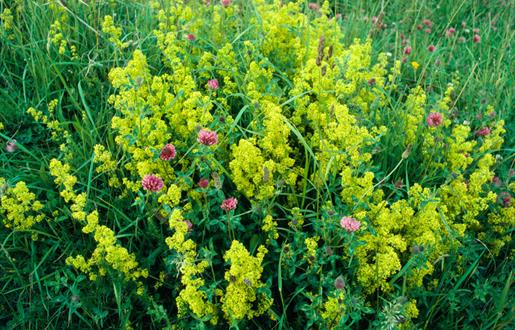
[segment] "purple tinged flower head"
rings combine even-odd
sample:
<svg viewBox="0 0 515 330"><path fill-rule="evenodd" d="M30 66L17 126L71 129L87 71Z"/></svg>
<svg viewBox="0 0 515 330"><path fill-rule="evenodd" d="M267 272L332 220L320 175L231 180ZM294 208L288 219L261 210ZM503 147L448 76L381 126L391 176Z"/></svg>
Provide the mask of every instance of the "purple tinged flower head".
<svg viewBox="0 0 515 330"><path fill-rule="evenodd" d="M441 125L443 121L443 119L442 114L441 114L437 112L433 112L429 114L426 120L428 126L432 127L436 127Z"/></svg>
<svg viewBox="0 0 515 330"><path fill-rule="evenodd" d="M218 143L218 136L216 132L205 129L201 129L198 134L198 142L202 144L207 146L211 146Z"/></svg>
<svg viewBox="0 0 515 330"><path fill-rule="evenodd" d="M219 87L219 83L217 79L212 79L208 81L208 88L212 90L217 90Z"/></svg>
<svg viewBox="0 0 515 330"><path fill-rule="evenodd" d="M238 201L237 200L235 197L231 197L224 200L221 205L220 208L225 211L228 211L236 209Z"/></svg>
<svg viewBox="0 0 515 330"><path fill-rule="evenodd" d="M153 174L150 174L145 176L142 180L142 185L143 189L148 190L146 191L156 192L160 191L164 186L164 184L163 180L159 177Z"/></svg>
<svg viewBox="0 0 515 330"><path fill-rule="evenodd" d="M172 144L166 144L161 151L160 155L160 159L166 161L173 159L176 157L176 150L174 145Z"/></svg>
<svg viewBox="0 0 515 330"><path fill-rule="evenodd" d="M351 233L356 231L359 230L359 229L361 225L360 221L356 220L355 218L349 217L343 217L340 222L341 227L348 232L350 232Z"/></svg>

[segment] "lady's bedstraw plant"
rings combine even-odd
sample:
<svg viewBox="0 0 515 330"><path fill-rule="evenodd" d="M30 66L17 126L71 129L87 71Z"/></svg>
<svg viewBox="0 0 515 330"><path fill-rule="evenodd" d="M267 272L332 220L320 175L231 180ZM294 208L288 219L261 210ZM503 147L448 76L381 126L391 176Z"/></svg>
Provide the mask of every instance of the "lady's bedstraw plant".
<svg viewBox="0 0 515 330"><path fill-rule="evenodd" d="M209 328L306 328L339 329L373 327L407 329L428 326L448 315L439 306L453 303L444 291L451 287L453 295L471 291L486 302L483 286L465 287L478 273L509 252L515 217L513 174L501 156L507 128L493 106L483 105L480 116L469 116L461 105L465 84L457 80L426 86L428 59L417 56L416 37L402 37L399 55L374 51L373 37L354 40L341 30L344 19L333 2L281 1L277 0L219 1L161 0L138 6L138 15L122 2L71 4L60 1L49 2L45 53L60 59L51 70L77 65L57 77L61 89L31 103L29 126L48 133L52 154L33 172L20 165L20 174L0 179L0 221L16 243L27 234L46 233L44 242L28 240L0 253L31 253L34 261L53 258L57 278L75 281L71 298L64 293L54 300L74 306L65 322L60 319L63 310L46 309L49 299L42 299L47 314L78 328L108 327ZM23 155L33 157L30 134L6 134L6 164ZM79 27L94 35L98 47L106 47L110 56L97 58L97 50L77 55ZM15 270L9 281L21 281L20 270L30 269L30 286L46 288L46 268L12 267L0 261L0 266ZM0 37L14 33L17 16L2 6ZM439 56L449 47L433 41L429 56ZM91 93L90 71L106 80ZM56 241L56 250L39 252L38 245ZM370 19L376 31L383 29L383 15ZM431 20L424 25L426 40L431 36ZM509 279L499 280L496 286L509 288ZM75 73L86 80L75 82L67 76ZM493 319L488 321L491 327L502 326ZM455 323L462 327L463 311ZM19 309L32 311L20 301ZM22 88L25 103L30 94ZM13 308L0 314L16 314Z"/></svg>

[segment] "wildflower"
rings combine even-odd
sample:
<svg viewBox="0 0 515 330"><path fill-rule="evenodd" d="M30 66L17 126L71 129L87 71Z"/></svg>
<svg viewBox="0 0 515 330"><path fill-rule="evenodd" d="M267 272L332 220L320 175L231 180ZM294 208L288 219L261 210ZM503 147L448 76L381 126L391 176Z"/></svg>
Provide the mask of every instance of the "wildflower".
<svg viewBox="0 0 515 330"><path fill-rule="evenodd" d="M486 127L484 127L482 128L475 133L476 136L486 136L490 134L491 132L490 128Z"/></svg>
<svg viewBox="0 0 515 330"><path fill-rule="evenodd" d="M462 36L458 38L458 42L463 43L466 41L466 38Z"/></svg>
<svg viewBox="0 0 515 330"><path fill-rule="evenodd" d="M221 2L224 7L226 7L230 5L232 1L230 0L222 0Z"/></svg>
<svg viewBox="0 0 515 330"><path fill-rule="evenodd" d="M452 27L450 28L446 31L446 37L450 37L454 35L455 31L456 31L455 28Z"/></svg>
<svg viewBox="0 0 515 330"><path fill-rule="evenodd" d="M338 276L335 280L334 284L335 288L341 290L345 288L345 284L344 280L342 276Z"/></svg>
<svg viewBox="0 0 515 330"><path fill-rule="evenodd" d="M431 28L433 24L431 20L427 19L424 19L423 22L423 24L429 28Z"/></svg>
<svg viewBox="0 0 515 330"><path fill-rule="evenodd" d="M412 50L411 46L406 46L404 49L404 54L409 55L411 54Z"/></svg>
<svg viewBox="0 0 515 330"><path fill-rule="evenodd" d="M193 41L197 39L196 38L195 35L190 33L191 34L187 34L187 38L189 41Z"/></svg>
<svg viewBox="0 0 515 330"><path fill-rule="evenodd" d="M498 194L498 198L497 199L499 204L500 204L505 207L509 207L511 202L511 195L507 192L502 192Z"/></svg>
<svg viewBox="0 0 515 330"><path fill-rule="evenodd" d="M494 176L492 179L493 184L498 187L500 187L502 184L502 182L498 176Z"/></svg>
<svg viewBox="0 0 515 330"><path fill-rule="evenodd" d="M354 232L360 229L361 223L357 220L351 217L343 217L340 222L340 224L344 230L345 229L348 232Z"/></svg>
<svg viewBox="0 0 515 330"><path fill-rule="evenodd" d="M421 29L422 31L422 24L421 26L420 24L416 26L416 29L420 31Z"/></svg>
<svg viewBox="0 0 515 330"><path fill-rule="evenodd" d="M236 209L238 201L237 200L235 197L231 197L224 200L221 205L220 208L225 211L228 211Z"/></svg>
<svg viewBox="0 0 515 330"><path fill-rule="evenodd" d="M174 145L172 144L166 144L161 151L160 155L160 159L166 161L173 159L176 157L176 150Z"/></svg>
<svg viewBox="0 0 515 330"><path fill-rule="evenodd" d="M479 34L480 30L479 28L474 28L473 31L475 34Z"/></svg>
<svg viewBox="0 0 515 330"><path fill-rule="evenodd" d="M187 226L189 232L193 227L193 224L188 220L183 220L183 221Z"/></svg>
<svg viewBox="0 0 515 330"><path fill-rule="evenodd" d="M312 2L308 4L309 9L316 11L319 11L320 7L317 3Z"/></svg>
<svg viewBox="0 0 515 330"><path fill-rule="evenodd" d="M209 89L213 90L217 90L219 87L219 83L217 79L212 79L208 81L208 85Z"/></svg>
<svg viewBox="0 0 515 330"><path fill-rule="evenodd" d="M428 126L432 127L436 127L441 125L443 120L441 114L437 112L433 112L429 114L426 121Z"/></svg>
<svg viewBox="0 0 515 330"><path fill-rule="evenodd" d="M201 129L198 134L198 142L204 145L209 146L213 145L218 143L218 136L216 132L207 130L205 129Z"/></svg>
<svg viewBox="0 0 515 330"><path fill-rule="evenodd" d="M430 28L426 28L424 31L425 33L430 34L432 30Z"/></svg>
<svg viewBox="0 0 515 330"><path fill-rule="evenodd" d="M428 51L430 52L434 52L436 48L434 45L430 45L429 47L428 45Z"/></svg>
<svg viewBox="0 0 515 330"><path fill-rule="evenodd" d="M7 152L12 153L16 151L17 149L16 140L14 139L10 140L12 141L8 141L5 148Z"/></svg>
<svg viewBox="0 0 515 330"><path fill-rule="evenodd" d="M203 188L207 188L209 184L209 180L204 178L202 179L200 179L198 183L199 187L205 189Z"/></svg>
<svg viewBox="0 0 515 330"><path fill-rule="evenodd" d="M412 62L411 63L411 64L414 70L417 70L420 66L420 64L418 62L414 61Z"/></svg>
<svg viewBox="0 0 515 330"><path fill-rule="evenodd" d="M142 185L143 189L153 192L155 192L159 191L163 188L164 184L163 180L157 176L153 174L151 174L145 176L142 181Z"/></svg>
<svg viewBox="0 0 515 330"><path fill-rule="evenodd" d="M475 43L479 43L481 39L481 37L477 34L476 33L473 37L473 42Z"/></svg>

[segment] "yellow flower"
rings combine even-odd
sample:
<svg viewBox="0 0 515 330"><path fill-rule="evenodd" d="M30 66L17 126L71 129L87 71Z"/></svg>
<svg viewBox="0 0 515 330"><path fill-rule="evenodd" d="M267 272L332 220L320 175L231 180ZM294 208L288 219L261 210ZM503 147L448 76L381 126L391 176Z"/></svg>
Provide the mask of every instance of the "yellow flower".
<svg viewBox="0 0 515 330"><path fill-rule="evenodd" d="M235 320L240 320L244 318L252 319L254 317L261 315L267 311L273 303L273 299L264 294L258 294L256 290L265 286L260 280L263 269L261 264L265 255L268 251L265 247L260 246L256 257L252 257L245 247L239 242L234 240L231 245L230 249L224 254L224 259L231 264L230 269L226 272L224 277L229 284L226 289L225 294L221 299L222 303L222 309L226 318L230 321ZM257 303L257 307L253 308Z"/></svg>
<svg viewBox="0 0 515 330"><path fill-rule="evenodd" d="M344 294L341 290L336 293L333 293L333 296L330 296L323 306L323 310L321 314L322 317L330 329L338 328L338 323L339 325L340 320L344 315L345 310L345 306L343 302L344 300Z"/></svg>
<svg viewBox="0 0 515 330"><path fill-rule="evenodd" d="M314 236L316 237L312 237L306 238L304 242L306 246L307 250L307 255L309 256L308 260L310 264L312 264L316 257L317 250L318 246L318 240L321 238L318 236Z"/></svg>
<svg viewBox="0 0 515 330"><path fill-rule="evenodd" d="M119 27L115 27L113 17L109 15L106 15L102 23L102 32L103 32L109 36L109 41L114 44L117 48L125 48L126 44L122 43L120 39L120 38L122 34L122 29Z"/></svg>
<svg viewBox="0 0 515 330"><path fill-rule="evenodd" d="M271 215L267 215L263 220L262 230L268 234L268 236L274 239L278 239L279 235L277 231L277 223L273 218Z"/></svg>
<svg viewBox="0 0 515 330"><path fill-rule="evenodd" d="M414 61L412 62L411 63L411 64L414 70L417 70L420 66L420 64L418 62Z"/></svg>
<svg viewBox="0 0 515 330"><path fill-rule="evenodd" d="M8 228L12 228L15 230L29 230L33 225L42 221L45 216L43 213L39 212L43 207L42 203L36 200L36 196L34 193L30 192L25 182L20 181L13 187L7 188L2 194L2 191L6 185L6 183L4 179L0 177L0 208L1 222Z"/></svg>

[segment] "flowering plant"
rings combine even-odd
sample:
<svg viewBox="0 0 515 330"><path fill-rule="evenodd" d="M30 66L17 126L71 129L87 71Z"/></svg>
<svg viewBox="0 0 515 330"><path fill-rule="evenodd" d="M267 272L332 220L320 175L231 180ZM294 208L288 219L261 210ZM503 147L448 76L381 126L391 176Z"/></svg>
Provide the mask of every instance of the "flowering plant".
<svg viewBox="0 0 515 330"><path fill-rule="evenodd" d="M512 233L515 217L511 147L513 136L498 95L477 103L471 74L444 75L439 68L460 68L452 54L453 47L468 47L466 53L483 54L488 36L478 30L469 35L457 24L410 17L391 25L393 10L370 17L362 13L348 14L340 1L178 1L67 3L51 0L45 7L44 21L52 24L30 32L29 16L39 23L42 7L29 1L16 1L0 15L1 86L8 86L7 102L29 107L19 118L0 125L0 137L6 141L0 159L7 169L0 170L0 230L3 300L0 304L0 324L15 327L132 328L304 328L338 329L357 328L404 329L440 325L445 328L500 327L511 320L501 314L510 307ZM354 27L366 26L366 33L355 39ZM497 68L509 57L501 57L490 65ZM458 38L467 36L470 43L460 46ZM34 65L34 60L49 59L47 65ZM19 68L9 62L11 57L24 64ZM38 40L26 39L43 32Z"/></svg>

